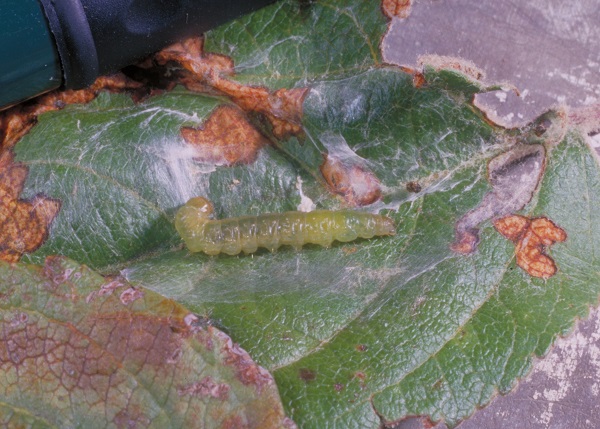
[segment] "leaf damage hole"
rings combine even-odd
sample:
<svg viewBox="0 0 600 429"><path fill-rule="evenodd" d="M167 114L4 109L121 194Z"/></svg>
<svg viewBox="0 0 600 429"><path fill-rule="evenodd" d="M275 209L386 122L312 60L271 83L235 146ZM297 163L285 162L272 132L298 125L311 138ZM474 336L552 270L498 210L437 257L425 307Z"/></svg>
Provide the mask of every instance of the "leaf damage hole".
<svg viewBox="0 0 600 429"><path fill-rule="evenodd" d="M544 147L539 144L519 144L514 148L495 157L488 164L488 180L493 190L486 194L479 205L459 219L455 226L455 240L451 246L452 251L462 254L469 254L475 251L479 242L479 231L478 227L482 222L507 215L523 209L527 203L531 200L544 172L546 155Z"/></svg>
<svg viewBox="0 0 600 429"><path fill-rule="evenodd" d="M242 164L249 164L255 161L259 150L268 144L268 140L251 124L242 110L230 104L216 108L200 128L182 127L181 134L185 141L194 147L197 154L193 159L199 162L209 164L230 166Z"/></svg>
<svg viewBox="0 0 600 429"><path fill-rule="evenodd" d="M510 215L494 221L494 226L497 231L515 244L515 252L517 265L531 276L539 278L547 279L555 275L557 271L557 266L553 259L546 253L549 247L558 242L564 242L567 238L567 232L546 217L529 218L518 215Z"/></svg>

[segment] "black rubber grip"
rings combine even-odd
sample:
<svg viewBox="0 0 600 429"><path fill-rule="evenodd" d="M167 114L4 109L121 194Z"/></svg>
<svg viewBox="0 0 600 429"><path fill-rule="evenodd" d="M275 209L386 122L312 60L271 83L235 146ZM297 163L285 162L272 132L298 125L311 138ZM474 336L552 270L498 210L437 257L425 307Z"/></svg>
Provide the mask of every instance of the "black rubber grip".
<svg viewBox="0 0 600 429"><path fill-rule="evenodd" d="M98 76L119 70L172 43L194 35L198 35L218 25L269 4L275 0L40 0L55 38L64 74L64 87L77 89L90 85Z"/></svg>

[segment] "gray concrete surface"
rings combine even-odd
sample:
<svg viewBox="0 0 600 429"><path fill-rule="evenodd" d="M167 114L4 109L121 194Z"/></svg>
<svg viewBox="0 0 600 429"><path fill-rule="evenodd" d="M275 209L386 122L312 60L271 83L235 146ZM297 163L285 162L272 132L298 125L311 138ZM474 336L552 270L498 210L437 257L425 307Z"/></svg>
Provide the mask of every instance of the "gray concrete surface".
<svg viewBox="0 0 600 429"><path fill-rule="evenodd" d="M396 20L384 42L386 61L404 65L414 65L418 57L425 54L456 56L470 60L485 71L487 82L508 82L516 85L521 92L520 98L510 92L483 97L496 108L498 117L510 122L522 123L546 110L549 106L559 103L575 106L597 102L600 98L600 78L598 72L600 65L600 2L596 0L565 1L561 0L507 0L503 1L483 0L416 0L410 16L405 20Z"/></svg>

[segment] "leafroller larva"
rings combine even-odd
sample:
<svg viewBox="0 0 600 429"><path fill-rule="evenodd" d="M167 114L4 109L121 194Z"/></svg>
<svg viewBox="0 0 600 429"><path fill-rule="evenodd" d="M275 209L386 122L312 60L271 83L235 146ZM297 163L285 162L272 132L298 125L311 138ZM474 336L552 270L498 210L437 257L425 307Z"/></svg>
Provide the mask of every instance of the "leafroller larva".
<svg viewBox="0 0 600 429"><path fill-rule="evenodd" d="M176 214L175 227L191 252L204 252L210 255L216 255L222 252L233 256L241 252L254 253L260 247L273 251L284 245L289 245L297 249L308 243L317 244L329 248L333 241L347 242L359 238L371 238L375 236L396 234L393 220L385 216L349 210L334 211L320 210L309 212L288 212L214 220L210 219L214 209L210 201L202 197L196 197L189 200Z"/></svg>

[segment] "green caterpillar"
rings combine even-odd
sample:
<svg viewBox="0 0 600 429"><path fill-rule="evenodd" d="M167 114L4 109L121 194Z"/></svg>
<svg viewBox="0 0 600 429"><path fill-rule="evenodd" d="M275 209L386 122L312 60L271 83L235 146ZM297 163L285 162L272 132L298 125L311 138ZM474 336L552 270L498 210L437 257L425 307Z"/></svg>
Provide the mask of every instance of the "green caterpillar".
<svg viewBox="0 0 600 429"><path fill-rule="evenodd" d="M210 219L214 209L210 201L202 197L196 197L189 200L176 214L175 227L191 252L204 252L210 255L216 255L222 252L231 255L256 252L260 247L273 251L284 245L289 245L297 249L308 243L317 244L329 248L333 241L347 242L359 238L369 238L376 236L396 234L393 220L385 216L348 210L336 211L321 210L309 212L290 212L214 220Z"/></svg>

